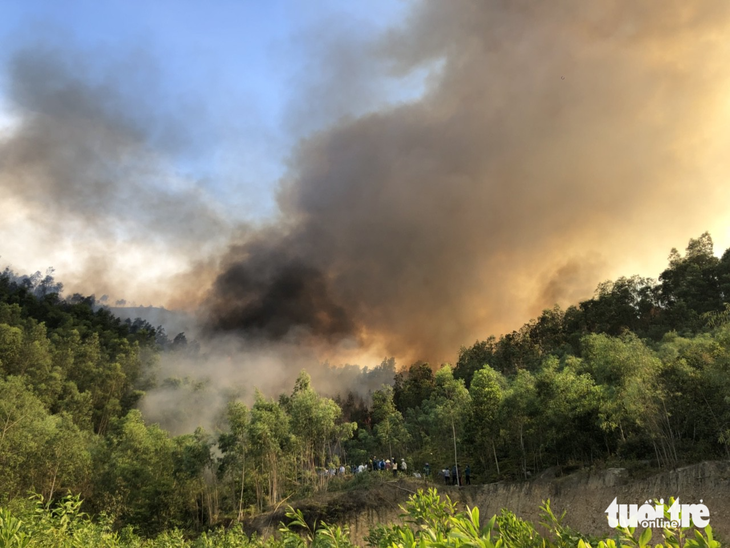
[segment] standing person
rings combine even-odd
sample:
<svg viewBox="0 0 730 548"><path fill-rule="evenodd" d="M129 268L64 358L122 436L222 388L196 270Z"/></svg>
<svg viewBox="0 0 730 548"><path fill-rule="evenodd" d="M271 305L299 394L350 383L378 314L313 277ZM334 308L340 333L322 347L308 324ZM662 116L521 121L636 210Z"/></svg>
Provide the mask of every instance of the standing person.
<svg viewBox="0 0 730 548"><path fill-rule="evenodd" d="M398 464L396 459L394 457L393 459L392 466L393 476L394 478L397 477L398 471Z"/></svg>
<svg viewBox="0 0 730 548"><path fill-rule="evenodd" d="M430 466L428 462L426 462L424 468L424 476L427 480L429 478L430 474Z"/></svg>
<svg viewBox="0 0 730 548"><path fill-rule="evenodd" d="M442 472L445 481L445 485L449 485L450 483L450 474L448 466L447 468L443 469Z"/></svg>
<svg viewBox="0 0 730 548"><path fill-rule="evenodd" d="M405 459L402 459L400 465L400 469L404 475L407 475L407 465Z"/></svg>
<svg viewBox="0 0 730 548"><path fill-rule="evenodd" d="M470 466L468 463L464 471L465 479L465 484L470 486L471 482L471 471Z"/></svg>

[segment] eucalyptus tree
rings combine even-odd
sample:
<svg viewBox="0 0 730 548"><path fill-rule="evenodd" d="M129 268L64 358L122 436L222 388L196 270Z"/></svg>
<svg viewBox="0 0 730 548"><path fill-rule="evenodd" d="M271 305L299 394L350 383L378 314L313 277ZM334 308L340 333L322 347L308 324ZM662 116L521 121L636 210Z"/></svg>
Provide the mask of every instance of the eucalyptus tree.
<svg viewBox="0 0 730 548"><path fill-rule="evenodd" d="M287 457L293 446L293 436L290 429L290 420L284 409L276 401L265 398L257 389L255 402L251 409L248 427L249 450L253 458L256 471L258 507L262 507L263 499L262 481L267 481L266 490L270 504L277 504L282 490L282 472L286 473L286 465L290 463Z"/></svg>
<svg viewBox="0 0 730 548"><path fill-rule="evenodd" d="M394 447L400 455L403 453L409 440L409 435L405 426L405 422L402 414L396 407L394 401L394 394L393 387L384 385L381 389L373 393L372 400L372 417L374 428L374 432L382 449L387 449L387 454L391 457L395 456Z"/></svg>
<svg viewBox="0 0 730 548"><path fill-rule="evenodd" d="M666 405L667 396L660 382L660 375L664 366L656 354L634 335L629 333L620 337L612 337L601 334L587 335L582 341L582 355L584 368L594 379L600 390L599 421L602 429L617 436L616 448L645 441L654 447L657 460L672 464L677 462L676 437L670 419L670 412Z"/></svg>
<svg viewBox="0 0 730 548"><path fill-rule="evenodd" d="M424 408L428 410L434 429L441 434L430 437L437 447L438 453L445 456L445 448L439 440L449 440L453 450L453 461L459 475L459 457L458 448L471 412L471 398L463 380L454 378L451 364L445 364L435 375L435 388L429 400L424 404Z"/></svg>
<svg viewBox="0 0 730 548"><path fill-rule="evenodd" d="M561 363L556 357L552 356L543 361L542 367L535 375L535 384L538 412L535 417L535 424L537 459L541 465L545 465L544 458L549 457L549 464L563 464L570 461L592 461L594 454L601 453L601 430L597 427L601 393L593 378L588 374L581 371L581 363L579 359L569 357Z"/></svg>
<svg viewBox="0 0 730 548"><path fill-rule="evenodd" d="M220 471L227 475L240 478L240 483L236 489L236 496L238 515L238 521L242 520L244 516L244 501L246 478L246 455L248 448L248 426L250 418L250 414L246 405L238 401L232 401L227 404L226 415L229 431L223 433L219 436L218 443L219 448L223 454L221 461ZM233 480L234 486L239 482Z"/></svg>
<svg viewBox="0 0 730 548"><path fill-rule="evenodd" d="M534 376L530 371L520 370L511 382L504 395L503 402L499 409L498 420L503 427L511 456L519 462L519 475L526 479L528 475L528 445L532 438L535 426L535 418L538 414L537 401L537 395ZM515 447L518 455L514 458Z"/></svg>
<svg viewBox="0 0 730 548"><path fill-rule="evenodd" d="M498 413L503 401L507 382L504 376L485 364L481 369L477 370L473 375L469 389L469 394L471 398L470 432L474 439L474 446L475 452L483 466L486 470L489 453L493 456L497 477L500 473L500 467L496 447L500 433L500 425L498 419Z"/></svg>
<svg viewBox="0 0 730 548"><path fill-rule="evenodd" d="M311 377L303 370L296 381L294 390L287 403L292 429L296 436L299 449L299 462L300 472L305 481L322 485L321 481L317 482L317 467L323 468L327 467L334 455L333 450L333 445L339 446L341 441L351 438L357 426L356 423L340 423L341 410L335 401L317 394L311 386Z"/></svg>
<svg viewBox="0 0 730 548"><path fill-rule="evenodd" d="M180 490L185 487L178 484L174 475L174 444L168 433L156 425L146 425L139 410L132 410L123 418L114 422L111 426L106 449L96 455L97 460L95 464L101 476L98 482L101 492L97 495L107 501L99 501L108 504L112 501L119 518L148 532L155 532L176 524L178 519L186 512Z"/></svg>

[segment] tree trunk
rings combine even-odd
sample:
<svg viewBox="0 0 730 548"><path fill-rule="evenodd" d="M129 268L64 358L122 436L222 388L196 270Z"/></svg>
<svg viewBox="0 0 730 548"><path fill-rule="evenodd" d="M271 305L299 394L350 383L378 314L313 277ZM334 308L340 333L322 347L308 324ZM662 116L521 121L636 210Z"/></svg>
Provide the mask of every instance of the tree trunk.
<svg viewBox="0 0 730 548"><path fill-rule="evenodd" d="M48 498L49 504L52 499L55 488L56 481L59 468L60 465L57 461L53 474L52 482Z"/></svg>
<svg viewBox="0 0 730 548"><path fill-rule="evenodd" d="M500 472L498 460L495 446L493 438L491 441L491 445L493 450L493 454L495 462L497 474L498 478L500 476Z"/></svg>
<svg viewBox="0 0 730 548"><path fill-rule="evenodd" d="M239 522L243 520L243 502L244 496L245 474L245 448L243 448L242 455L242 460L241 483L241 488L239 498L239 505L238 520Z"/></svg>
<svg viewBox="0 0 730 548"><path fill-rule="evenodd" d="M278 501L278 467L275 455L271 455L270 460L272 464L271 475L271 489L270 495L272 504L276 504Z"/></svg>
<svg viewBox="0 0 730 548"><path fill-rule="evenodd" d="M523 430L523 424L520 424L520 444L522 456L522 470L524 479L527 479L526 460L526 455L524 443Z"/></svg>
<svg viewBox="0 0 730 548"><path fill-rule="evenodd" d="M459 474L458 457L457 452L457 448L455 428L454 420L452 415L451 420L454 450L455 459L454 460L455 464L456 476L457 485L460 486L461 484Z"/></svg>

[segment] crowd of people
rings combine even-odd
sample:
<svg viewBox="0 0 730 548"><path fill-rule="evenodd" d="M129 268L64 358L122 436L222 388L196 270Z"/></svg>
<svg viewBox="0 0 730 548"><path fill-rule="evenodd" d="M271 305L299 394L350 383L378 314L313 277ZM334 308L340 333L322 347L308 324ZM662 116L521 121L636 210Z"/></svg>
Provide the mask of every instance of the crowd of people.
<svg viewBox="0 0 730 548"><path fill-rule="evenodd" d="M366 462L359 465L350 465L347 469L343 464L338 467L332 466L324 472L329 476L342 476L349 473L353 475L371 471L392 472L394 478L401 474L408 475L408 466L404 458L399 460L394 457L385 459L381 458L373 457ZM448 466L440 470L439 475L443 477L445 485L471 485L471 469L468 463L464 468L455 464L449 468ZM429 479L431 475L431 468L429 463L425 463L422 473L414 470L413 477Z"/></svg>
<svg viewBox="0 0 730 548"><path fill-rule="evenodd" d="M471 469L469 463L463 469L455 464L450 468L446 467L441 470L440 474L444 479L444 483L447 485L471 485Z"/></svg>
<svg viewBox="0 0 730 548"><path fill-rule="evenodd" d="M380 459L373 457L367 464L351 465L348 468L341 464L339 467L332 465L327 469L323 471L323 474L329 476L342 476L348 473L357 474L368 471L391 471L396 478L399 473L404 474L408 474L408 466L405 459L400 459L400 463L396 458L388 459Z"/></svg>
<svg viewBox="0 0 730 548"><path fill-rule="evenodd" d="M361 464L358 468L358 472L373 471L391 471L395 478L399 473L404 474L408 474L408 467L404 458L400 459L400 462L394 457L390 459L385 459L373 457L369 460L367 464Z"/></svg>

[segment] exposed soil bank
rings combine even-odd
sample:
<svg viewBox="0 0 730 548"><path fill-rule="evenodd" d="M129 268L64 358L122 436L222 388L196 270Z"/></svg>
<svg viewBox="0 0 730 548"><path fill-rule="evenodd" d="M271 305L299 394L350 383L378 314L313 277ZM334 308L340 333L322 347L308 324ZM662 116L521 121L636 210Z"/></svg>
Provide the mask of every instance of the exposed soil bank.
<svg viewBox="0 0 730 548"><path fill-rule="evenodd" d="M626 469L616 468L597 471L580 471L564 477L555 477L555 473L549 471L530 481L518 483L500 483L470 486L462 488L433 484L439 491L464 505L478 506L482 516L490 517L506 507L519 516L536 524L539 522L539 508L543 500L550 499L553 511L558 515L565 509L567 513L565 523L584 533L606 536L613 531L608 527L605 510L616 496L619 503L642 504L646 499L679 497L681 502L696 503L702 499L710 511L710 522L714 531L724 539L730 539L730 461L708 461L639 479L631 478ZM325 494L297 504L309 521L316 519L350 526L352 541L361 544L370 527L376 524L399 521L400 507L414 490L426 484L413 478L385 483L367 490ZM280 509L258 517L247 525L248 530L265 534L273 532L280 521L284 520L284 509Z"/></svg>
<svg viewBox="0 0 730 548"><path fill-rule="evenodd" d="M530 482L518 484L492 484L479 487L474 493L467 493L463 499L469 504L478 506L484 515L490 516L499 512L502 507L507 507L520 517L538 523L540 502L549 498L555 514L567 510L565 523L582 532L599 535L609 535L613 530L608 527L605 510L616 496L619 503L641 504L648 499L678 497L682 503L697 503L702 499L710 511L710 522L714 531L726 539L730 539L730 462L710 461L656 474L642 479L632 479L624 468L617 468L598 471L585 471L559 478L542 477Z"/></svg>

